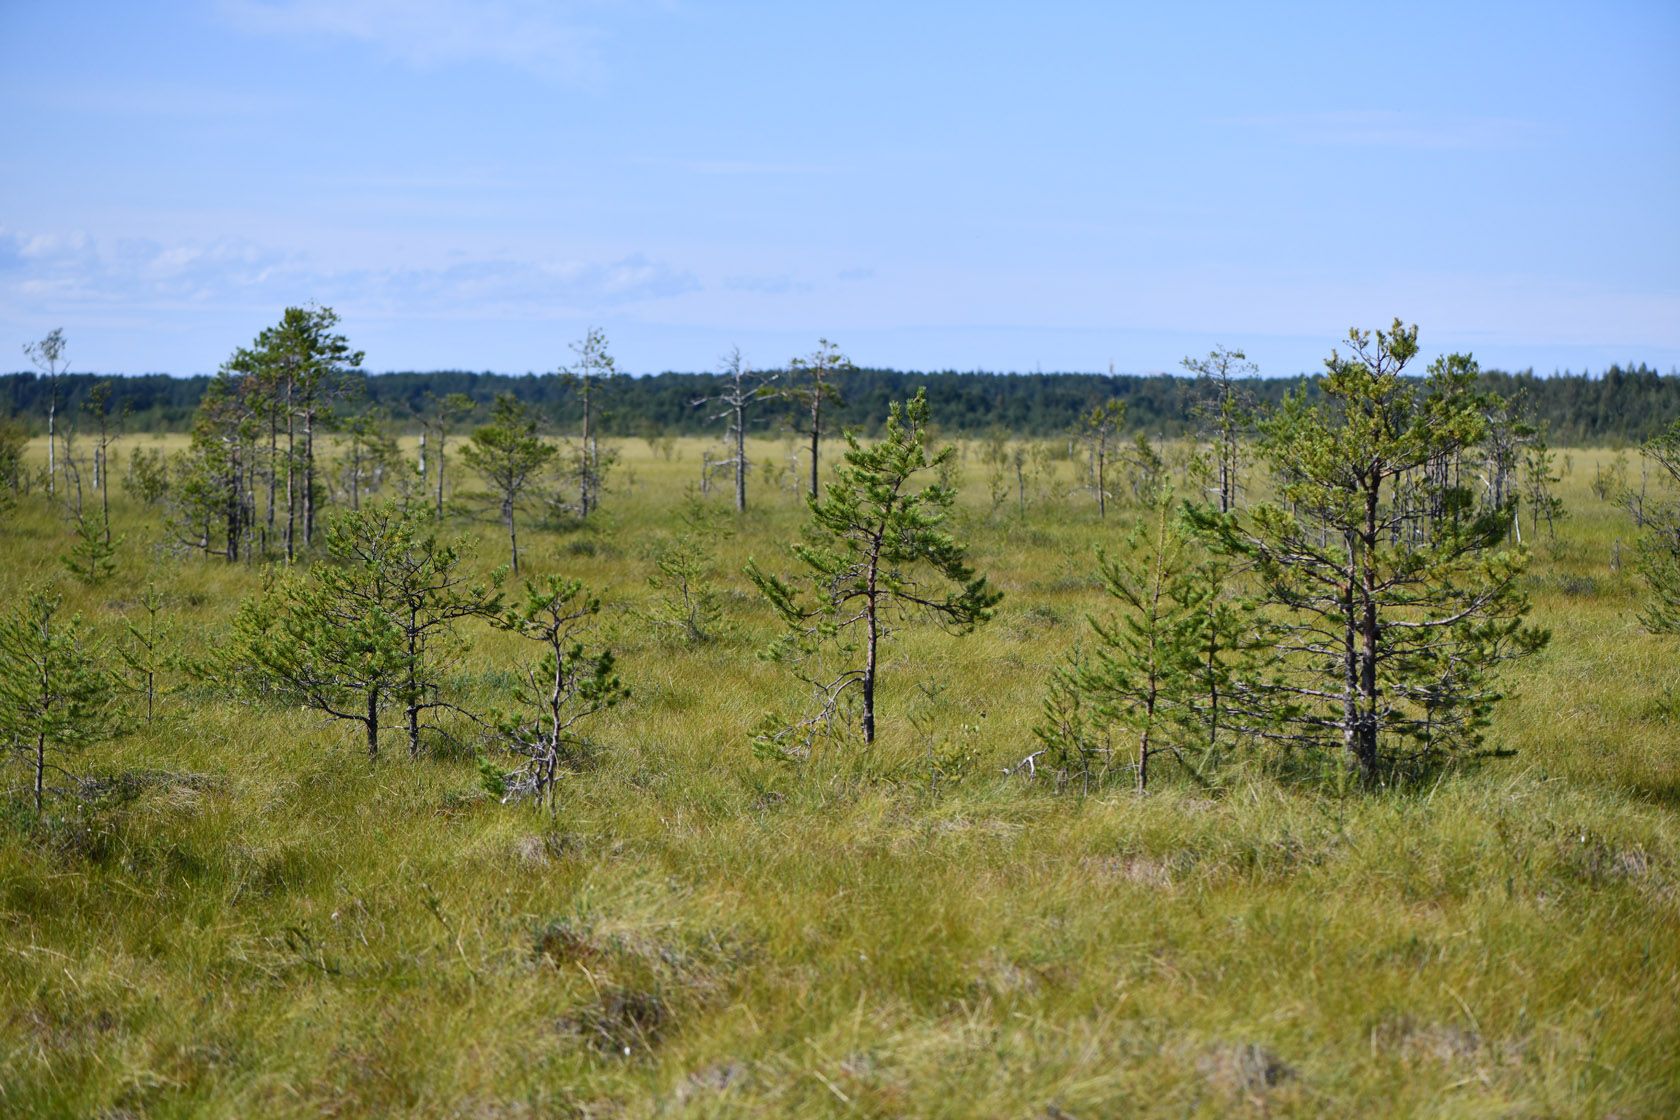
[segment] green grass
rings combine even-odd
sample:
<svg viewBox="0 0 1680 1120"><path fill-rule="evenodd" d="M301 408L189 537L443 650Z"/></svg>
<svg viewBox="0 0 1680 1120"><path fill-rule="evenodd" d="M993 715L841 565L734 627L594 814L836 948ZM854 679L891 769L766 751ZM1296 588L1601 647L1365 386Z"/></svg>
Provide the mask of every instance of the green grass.
<svg viewBox="0 0 1680 1120"><path fill-rule="evenodd" d="M1619 512L1587 492L1599 451L1572 451L1559 543L1539 546L1529 583L1552 646L1515 670L1491 740L1515 756L1450 771L1430 788L1341 797L1239 768L1213 793L1167 779L1145 798L1119 783L1083 798L1001 773L1028 751L1046 674L1098 607L1090 545L1117 537L1133 511L1100 525L1087 498L989 516L973 453L958 528L1006 597L996 622L968 639L906 631L888 649L876 750L822 752L798 770L754 760L747 734L763 710L802 702L786 670L754 659L773 621L738 572L748 555L778 567L803 518L793 495L755 478L750 512L718 550L736 638L691 650L658 644L629 609L645 599L650 545L668 531L704 444L683 440L671 460L629 442L599 523L566 532L522 528L523 564L583 578L617 604L604 613L634 700L599 724L599 763L566 780L554 819L484 797L470 757L389 758L370 769L356 733L299 711L241 707L195 693L166 700L155 727L79 757L80 773L122 778L86 807L60 800L43 826L19 801L0 824L0 1114L81 1116L1078 1116L1666 1117L1680 1109L1680 647L1636 628L1637 579L1609 566L1614 541L1634 536ZM155 554L156 518L114 493L121 572L94 590L60 579L68 603L111 636L154 576L190 642L213 642L258 570ZM0 600L55 572L65 526L32 498L4 524ZM978 758L962 781L930 797L910 714L925 710L950 730L971 725ZM519 643L485 629L466 670L482 699L499 698ZM487 568L506 545L494 525L476 524Z"/></svg>

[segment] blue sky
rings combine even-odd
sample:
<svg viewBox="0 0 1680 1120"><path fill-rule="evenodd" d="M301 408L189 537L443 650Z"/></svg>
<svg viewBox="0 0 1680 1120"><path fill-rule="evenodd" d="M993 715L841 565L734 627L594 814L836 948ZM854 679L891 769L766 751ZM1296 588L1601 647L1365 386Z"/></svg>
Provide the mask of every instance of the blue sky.
<svg viewBox="0 0 1680 1120"><path fill-rule="evenodd" d="M828 4L481 0L220 0L135 4L0 0L0 348L0 368L24 368L21 345L63 325L75 369L119 372L211 370L293 303L333 305L372 369L552 370L591 323L606 328L622 369L708 369L735 343L758 365L777 365L827 336L859 363L900 368L1162 370L1217 343L1244 347L1269 375L1314 369L1348 327L1417 321L1429 350L1472 350L1487 366L1598 369L1615 360L1680 365L1680 3L1653 2L1384 4Z"/></svg>

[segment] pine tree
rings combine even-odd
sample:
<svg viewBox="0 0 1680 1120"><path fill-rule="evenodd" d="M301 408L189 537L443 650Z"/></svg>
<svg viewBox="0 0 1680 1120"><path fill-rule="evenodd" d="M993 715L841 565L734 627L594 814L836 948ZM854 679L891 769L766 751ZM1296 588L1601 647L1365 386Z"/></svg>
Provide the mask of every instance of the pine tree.
<svg viewBox="0 0 1680 1120"><path fill-rule="evenodd" d="M555 807L554 793L566 767L580 760L592 745L579 729L579 724L627 699L630 694L616 673L614 656L609 649L588 650L583 642L600 610L600 599L586 592L580 581L551 576L540 584L527 584L525 602L501 615L497 626L539 644L542 652L536 663L525 668L515 696L521 709L503 714L496 721L499 738L522 763L511 772L501 773L486 759L481 770L488 786L505 800L529 796L537 806Z"/></svg>
<svg viewBox="0 0 1680 1120"><path fill-rule="evenodd" d="M531 490L535 476L557 454L557 449L536 435L536 420L527 418L525 404L510 394L497 394L489 423L476 429L462 455L468 465L483 477L490 489L491 497L498 503L501 517L509 533L512 572L517 576L519 569L515 516L517 503Z"/></svg>
<svg viewBox="0 0 1680 1120"><path fill-rule="evenodd" d="M154 718L155 704L159 691L159 680L175 660L165 647L173 633L173 626L161 617L164 601L154 582L150 582L139 603L146 616L141 626L136 626L132 621L124 624L129 639L117 650L133 679L128 690L145 698L147 727L151 726Z"/></svg>
<svg viewBox="0 0 1680 1120"><path fill-rule="evenodd" d="M1331 354L1318 402L1298 392L1261 425L1261 450L1279 481L1279 501L1259 504L1247 516L1192 510L1192 522L1225 552L1251 560L1279 635L1280 675L1269 685L1275 721L1255 731L1302 746L1339 745L1347 766L1373 782L1391 769L1477 747L1499 692L1497 663L1537 650L1549 636L1523 624L1528 602L1518 585L1527 555L1501 548L1514 516L1513 503L1477 507L1466 487L1441 483L1428 467L1478 445L1487 430L1483 399L1474 392L1477 369L1471 358L1455 355L1436 361L1423 385L1401 374L1418 353L1417 329L1396 322L1388 332L1350 331L1350 355Z"/></svg>
<svg viewBox="0 0 1680 1120"><path fill-rule="evenodd" d="M1100 518L1105 518L1110 494L1107 487L1107 470L1118 434L1124 424L1128 406L1123 400L1114 399L1094 407L1080 418L1079 437L1086 443L1091 481L1089 486L1098 502Z"/></svg>
<svg viewBox="0 0 1680 1120"><path fill-rule="evenodd" d="M791 728L769 729L760 743L771 749L795 730L805 731L807 746L818 727L830 724L844 697L854 688L861 697L861 725L865 744L874 741L880 647L898 621L923 616L960 635L989 620L1002 596L968 566L965 548L940 528L955 501L955 490L936 481L918 491L910 488L917 475L941 470L955 454L950 445L930 457L925 446L930 411L923 392L905 405L892 404L883 441L865 449L849 431L844 465L837 467L825 500L808 499L812 519L806 543L792 545L792 553L809 569L804 588L761 570L749 559L746 572L781 617L788 630L768 655L803 667L800 675L819 692L819 713ZM826 650L839 655L845 667L822 677L803 669Z"/></svg>
<svg viewBox="0 0 1680 1120"><path fill-rule="evenodd" d="M1188 526L1174 514L1170 488L1155 494L1148 521L1130 534L1120 556L1098 549L1098 569L1105 591L1117 603L1119 613L1107 618L1090 616L1091 642L1056 671L1044 704L1045 721L1034 730L1038 738L1065 760L1088 760L1098 739L1106 745L1112 728L1128 729L1135 741L1136 781L1140 793L1148 788L1151 760L1164 752L1172 755L1190 772L1200 777L1204 769L1189 757L1216 755L1225 730L1220 717L1230 705L1234 679L1252 673L1253 640L1245 636L1238 612L1222 593L1226 572L1202 552Z"/></svg>
<svg viewBox="0 0 1680 1120"><path fill-rule="evenodd" d="M56 619L63 597L31 588L11 615L0 621L0 735L26 755L33 771L33 792L36 815L42 814L48 769L69 773L55 759L119 735L123 728L113 676L103 663L103 648L84 628L78 615L65 624Z"/></svg>
<svg viewBox="0 0 1680 1120"><path fill-rule="evenodd" d="M1646 529L1639 541L1639 565L1652 597L1640 613L1641 624L1652 633L1680 634L1680 419L1676 419L1664 430L1644 443L1640 449L1648 464L1655 468L1660 496L1644 502L1642 509Z"/></svg>
<svg viewBox="0 0 1680 1120"><path fill-rule="evenodd" d="M819 339L817 349L808 356L792 359L789 364L789 381L774 391L773 395L792 404L796 411L806 413L803 432L810 438L809 497L814 500L818 497L820 441L825 430L823 417L824 405L841 405L842 397L834 381L837 375L854 368L850 360L826 339Z"/></svg>
<svg viewBox="0 0 1680 1120"><path fill-rule="evenodd" d="M314 566L307 578L286 577L262 596L246 602L236 620L236 657L242 662L239 673L247 682L292 696L332 718L362 723L370 760L378 757L378 739L387 709L396 708L406 729L410 755L418 755L425 714L439 710L461 710L442 695L442 684L467 651L456 629L461 619L492 616L502 605L492 586L502 578L499 570L487 582L475 580L464 568L472 549L465 537L446 542L424 529L420 511L405 511L390 502L358 511L344 511L329 519L324 537L327 561Z"/></svg>

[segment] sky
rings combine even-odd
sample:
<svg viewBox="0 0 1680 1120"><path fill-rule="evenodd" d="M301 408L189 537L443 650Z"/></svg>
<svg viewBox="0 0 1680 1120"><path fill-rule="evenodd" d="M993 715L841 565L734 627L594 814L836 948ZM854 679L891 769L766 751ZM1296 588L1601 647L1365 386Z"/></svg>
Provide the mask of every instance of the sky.
<svg viewBox="0 0 1680 1120"><path fill-rule="evenodd" d="M624 371L707 370L737 344L753 364L773 368L829 339L858 364L899 369L1161 371L1219 345L1241 348L1270 376L1316 370L1350 328L1418 323L1426 353L1471 352L1488 368L1601 370L1612 362L1680 366L1680 2L1502 3L737 3L529 0L0 0L0 369L26 369L22 345L62 326L73 370L208 373L292 305L330 305L371 369L555 370L590 326L602 326Z"/></svg>

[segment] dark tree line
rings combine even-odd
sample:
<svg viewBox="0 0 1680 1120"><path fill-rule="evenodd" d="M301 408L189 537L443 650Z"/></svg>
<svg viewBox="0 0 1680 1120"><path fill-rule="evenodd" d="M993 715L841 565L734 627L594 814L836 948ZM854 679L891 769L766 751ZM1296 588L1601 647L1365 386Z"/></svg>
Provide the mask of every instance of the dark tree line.
<svg viewBox="0 0 1680 1120"><path fill-rule="evenodd" d="M1194 377L1174 375L1016 374L947 371L926 373L844 367L831 374L839 399L824 406L824 425L834 432L846 427L878 437L890 404L924 390L943 431L977 434L997 426L1024 437L1066 433L1095 405L1114 399L1125 401L1131 427L1167 436L1186 434L1203 424L1196 410L1202 399ZM1611 367L1600 375L1481 372L1476 388L1521 401L1529 422L1545 424L1555 444L1638 444L1680 417L1680 372L1663 373L1642 364ZM574 377L441 371L358 374L350 396L381 409L399 425L417 431L453 393L464 396L474 407L465 424L485 422L497 394L509 394L568 430L582 423L585 399ZM707 411L693 406L696 399L717 397L727 389L727 374L667 372L639 377L613 371L590 383L591 428L606 437L705 433L714 429ZM216 378L151 375L112 378L110 409L140 430L188 430L199 403ZM31 373L0 375L0 408L43 431L52 387L48 378ZM1244 377L1231 382L1250 405L1276 407L1303 381L1293 378ZM75 373L58 377L60 413L76 416L103 375ZM772 422L797 420L798 401L767 402L763 415ZM1305 379L1309 394L1318 392L1319 376Z"/></svg>

